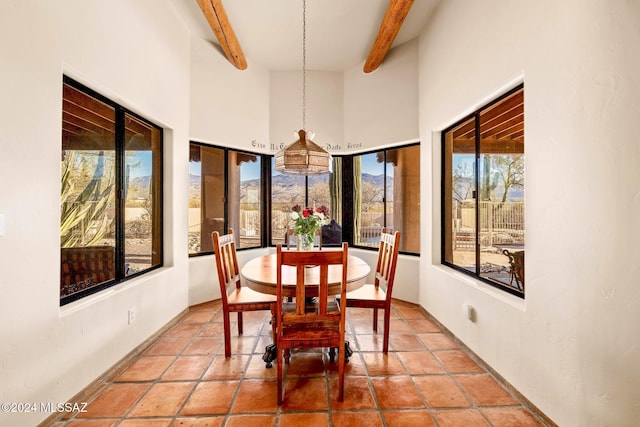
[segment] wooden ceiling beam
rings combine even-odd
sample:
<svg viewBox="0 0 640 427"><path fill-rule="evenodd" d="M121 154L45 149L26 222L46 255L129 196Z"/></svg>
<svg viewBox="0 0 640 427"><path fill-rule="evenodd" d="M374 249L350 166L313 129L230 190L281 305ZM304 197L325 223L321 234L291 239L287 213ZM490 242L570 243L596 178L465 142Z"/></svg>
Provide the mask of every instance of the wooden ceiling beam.
<svg viewBox="0 0 640 427"><path fill-rule="evenodd" d="M511 138L509 139L519 140L523 140L524 138L524 125L521 130L516 131L507 137Z"/></svg>
<svg viewBox="0 0 640 427"><path fill-rule="evenodd" d="M514 137L510 137L511 133L524 129L524 116L523 91L520 90L507 98L481 111L479 116L481 139L503 139L507 138L514 139ZM473 117L452 130L454 139L471 139L475 137L475 121Z"/></svg>
<svg viewBox="0 0 640 427"><path fill-rule="evenodd" d="M115 109L99 100L90 96L67 84L63 84L63 109L71 108L71 105L75 105L80 109L90 113L92 115L100 116L104 119L104 123L109 123L113 124L115 121ZM83 116L84 112L78 115Z"/></svg>
<svg viewBox="0 0 640 427"><path fill-rule="evenodd" d="M480 128L481 138L483 139L492 137L496 138L498 134L502 132L515 126L524 124L524 114L522 113L507 118L503 118L499 121L492 122L486 126L481 125Z"/></svg>
<svg viewBox="0 0 640 427"><path fill-rule="evenodd" d="M481 121L484 122L491 120L497 117L519 108L523 111L524 98L523 97L523 92L524 91L520 90L509 97L503 100L498 103L493 105L486 109L481 112Z"/></svg>
<svg viewBox="0 0 640 427"><path fill-rule="evenodd" d="M98 127L106 131L113 133L115 132L115 124L114 119L110 119L91 110L81 106L67 99L63 99L63 120L66 121L66 118L72 116Z"/></svg>
<svg viewBox="0 0 640 427"><path fill-rule="evenodd" d="M472 117L471 119L462 124L453 130L453 138L458 139L460 138L465 139L472 138L475 134L475 121Z"/></svg>
<svg viewBox="0 0 640 427"><path fill-rule="evenodd" d="M126 133L137 135L141 135L145 137L151 139L152 127L146 123L138 119L131 115L127 114L125 116L125 129Z"/></svg>
<svg viewBox="0 0 640 427"><path fill-rule="evenodd" d="M377 37L373 45L369 55L365 63L363 71L366 73L372 72L379 67L387 54L405 19L413 3L413 0L390 0L389 5L379 29Z"/></svg>
<svg viewBox="0 0 640 427"><path fill-rule="evenodd" d="M76 135L69 134L63 135L62 142L62 150L102 151L114 153L115 151L115 143L113 135L88 135L84 134Z"/></svg>
<svg viewBox="0 0 640 427"><path fill-rule="evenodd" d="M480 145L481 154L524 154L524 140L491 140L481 140ZM475 143L475 139L457 139L453 141L453 154L474 154L476 150Z"/></svg>
<svg viewBox="0 0 640 427"><path fill-rule="evenodd" d="M106 129L93 122L85 120L86 119L70 114L63 110L63 126L69 125L81 129L86 132L93 134L109 134L114 135L114 129Z"/></svg>
<svg viewBox="0 0 640 427"><path fill-rule="evenodd" d="M482 133L499 125L506 121L516 117L521 117L523 120L524 114L524 105L520 105L515 108L506 111L498 115L493 118L489 119L483 115L480 116L480 128Z"/></svg>
<svg viewBox="0 0 640 427"><path fill-rule="evenodd" d="M221 0L197 0L198 3L221 46L222 49L229 61L238 69L243 70L247 68L247 62L245 57L224 9Z"/></svg>
<svg viewBox="0 0 640 427"><path fill-rule="evenodd" d="M524 112L519 114L515 114L507 117L502 117L498 120L494 120L488 123L484 123L480 125L480 138L485 138L496 137L496 135L504 130L520 124L524 126Z"/></svg>
<svg viewBox="0 0 640 427"><path fill-rule="evenodd" d="M493 133L492 136L496 139L516 139L515 135L523 133L524 129L524 121L519 121L506 126L501 130Z"/></svg>

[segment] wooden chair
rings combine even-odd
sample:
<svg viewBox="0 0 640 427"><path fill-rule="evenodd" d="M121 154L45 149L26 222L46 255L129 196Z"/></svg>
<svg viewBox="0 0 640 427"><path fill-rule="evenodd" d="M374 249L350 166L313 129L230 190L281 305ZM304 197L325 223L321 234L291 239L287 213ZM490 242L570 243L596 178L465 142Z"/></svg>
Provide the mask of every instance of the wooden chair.
<svg viewBox="0 0 640 427"><path fill-rule="evenodd" d="M391 298L399 249L400 237L399 230L392 234L386 233L386 229L382 227L374 282L373 284L366 284L362 287L350 292L346 296L346 307L370 308L373 309L373 330L377 332L378 324L378 309L384 309L384 322L383 353L388 353L389 339L389 331L391 307Z"/></svg>
<svg viewBox="0 0 640 427"><path fill-rule="evenodd" d="M510 269L510 286L513 286L513 282L515 278L517 288L524 292L524 251L510 251L507 249L503 249L503 254L508 257Z"/></svg>
<svg viewBox="0 0 640 427"><path fill-rule="evenodd" d="M330 265L342 265L341 290L342 302L346 296L348 245L344 242L342 250L334 251L311 252L297 251L283 251L281 245L277 245L277 278L276 293L277 301L283 301L282 266L294 266L296 270L296 295L295 302L285 302L276 304L277 388L277 401L279 406L283 400L283 386L284 380L283 359L289 360L290 350L297 348L325 348L338 349L339 376L338 393L338 401L344 401L345 344L346 309L338 304L334 297L329 301L328 288L328 270ZM318 298L312 302L305 297L305 269L312 265L319 270Z"/></svg>
<svg viewBox="0 0 640 427"><path fill-rule="evenodd" d="M273 295L269 295L254 291L247 287L242 287L240 278L233 230L229 228L229 234L221 236L216 230L212 234L213 246L214 250L220 287L223 311L225 358L231 357L230 322L230 312L237 312L238 335L243 334L243 320L242 313L246 311L253 311L270 310L274 314L276 297Z"/></svg>
<svg viewBox="0 0 640 427"><path fill-rule="evenodd" d="M289 227L287 231L286 241L287 249L290 250L291 248L291 244L292 238L295 238L296 246L299 250L299 244L298 237L296 233L294 228ZM322 249L322 228L319 228L314 235L318 237L318 247L321 251Z"/></svg>

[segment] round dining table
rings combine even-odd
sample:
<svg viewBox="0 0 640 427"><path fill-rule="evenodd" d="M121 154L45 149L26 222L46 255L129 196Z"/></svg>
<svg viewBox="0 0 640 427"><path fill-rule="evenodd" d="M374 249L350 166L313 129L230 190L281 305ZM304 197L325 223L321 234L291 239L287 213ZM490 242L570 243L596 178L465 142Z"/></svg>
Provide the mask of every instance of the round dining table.
<svg viewBox="0 0 640 427"><path fill-rule="evenodd" d="M276 295L277 269L276 253L251 259L241 268L241 275L248 287L258 292ZM365 261L355 256L349 255L347 271L347 292L360 288L364 285L370 272L370 267ZM296 269L292 266L283 266L282 276L283 286L283 296L296 297ZM306 297L317 297L319 281L319 267L310 265L305 270ZM329 295L339 295L341 290L342 266L334 265L328 268Z"/></svg>
<svg viewBox="0 0 640 427"><path fill-rule="evenodd" d="M255 258L247 262L241 269L241 276L248 287L256 291L268 294L276 294L277 274L277 266L276 253ZM347 291L358 289L364 285L370 272L370 267L365 261L355 256L349 255L347 269ZM305 268L305 297L310 298L318 296L319 280L319 267L311 265ZM283 288L283 297L296 297L296 268L292 266L283 266L282 274ZM339 295L341 291L342 265L330 265L328 271L329 295ZM272 367L272 363L277 356L275 343L266 346L264 354L262 358L268 368ZM345 342L345 355L348 360L352 353L349 342Z"/></svg>

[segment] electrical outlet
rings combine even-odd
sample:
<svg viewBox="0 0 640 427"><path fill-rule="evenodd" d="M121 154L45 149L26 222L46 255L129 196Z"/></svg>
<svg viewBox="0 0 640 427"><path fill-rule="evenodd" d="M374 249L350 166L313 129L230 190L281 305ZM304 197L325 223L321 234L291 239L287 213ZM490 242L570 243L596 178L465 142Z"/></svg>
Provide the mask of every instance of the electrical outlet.
<svg viewBox="0 0 640 427"><path fill-rule="evenodd" d="M135 307L133 307L128 310L128 324L132 324L135 322L136 318L136 311Z"/></svg>
<svg viewBox="0 0 640 427"><path fill-rule="evenodd" d="M475 312L474 307L468 304L464 304L463 307L463 311L465 314L468 320L472 321L470 322L475 322Z"/></svg>

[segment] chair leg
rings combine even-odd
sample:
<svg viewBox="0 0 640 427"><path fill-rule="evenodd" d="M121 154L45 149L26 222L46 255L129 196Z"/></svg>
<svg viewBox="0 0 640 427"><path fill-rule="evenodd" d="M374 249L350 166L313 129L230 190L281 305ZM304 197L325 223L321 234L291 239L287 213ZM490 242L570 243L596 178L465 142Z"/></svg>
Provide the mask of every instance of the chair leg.
<svg viewBox="0 0 640 427"><path fill-rule="evenodd" d="M338 395L337 400L340 402L344 401L344 383L345 367L346 351L341 350L338 355L339 359L339 367L338 372L339 376L338 387ZM343 347L344 350L344 344Z"/></svg>
<svg viewBox="0 0 640 427"><path fill-rule="evenodd" d="M275 314L275 309L273 305L271 308L271 314L272 316L270 321L272 329L272 344L266 345L265 352L262 357L266 364L266 368L271 368L273 360L275 360L277 356L276 348L277 330L277 324Z"/></svg>
<svg viewBox="0 0 640 427"><path fill-rule="evenodd" d="M277 332L277 324L275 316L275 314L272 310L272 314L271 323L270 321L272 328L272 343L276 344Z"/></svg>
<svg viewBox="0 0 640 427"><path fill-rule="evenodd" d="M266 368L271 368L273 360L275 360L277 356L276 345L274 344L270 344L265 347L265 352L262 357L263 360L266 364Z"/></svg>
<svg viewBox="0 0 640 427"><path fill-rule="evenodd" d="M243 333L243 316L241 311L237 312L238 333L240 335L244 334Z"/></svg>
<svg viewBox="0 0 640 427"><path fill-rule="evenodd" d="M373 331L376 332L377 332L378 322L378 310L379 309L375 308L373 310Z"/></svg>
<svg viewBox="0 0 640 427"><path fill-rule="evenodd" d="M349 362L349 358L353 355L353 351L350 346L350 343L347 341L345 341L344 349L345 355L345 363Z"/></svg>
<svg viewBox="0 0 640 427"><path fill-rule="evenodd" d="M390 314L390 307L386 307L384 310L384 321L383 342L383 353L388 353L389 341L389 336Z"/></svg>
<svg viewBox="0 0 640 427"><path fill-rule="evenodd" d="M231 355L230 321L230 313L224 313L223 318L224 340L225 358L229 358Z"/></svg>
<svg viewBox="0 0 640 427"><path fill-rule="evenodd" d="M276 352L277 378L277 404L278 406L282 404L283 400L283 350L277 347Z"/></svg>

